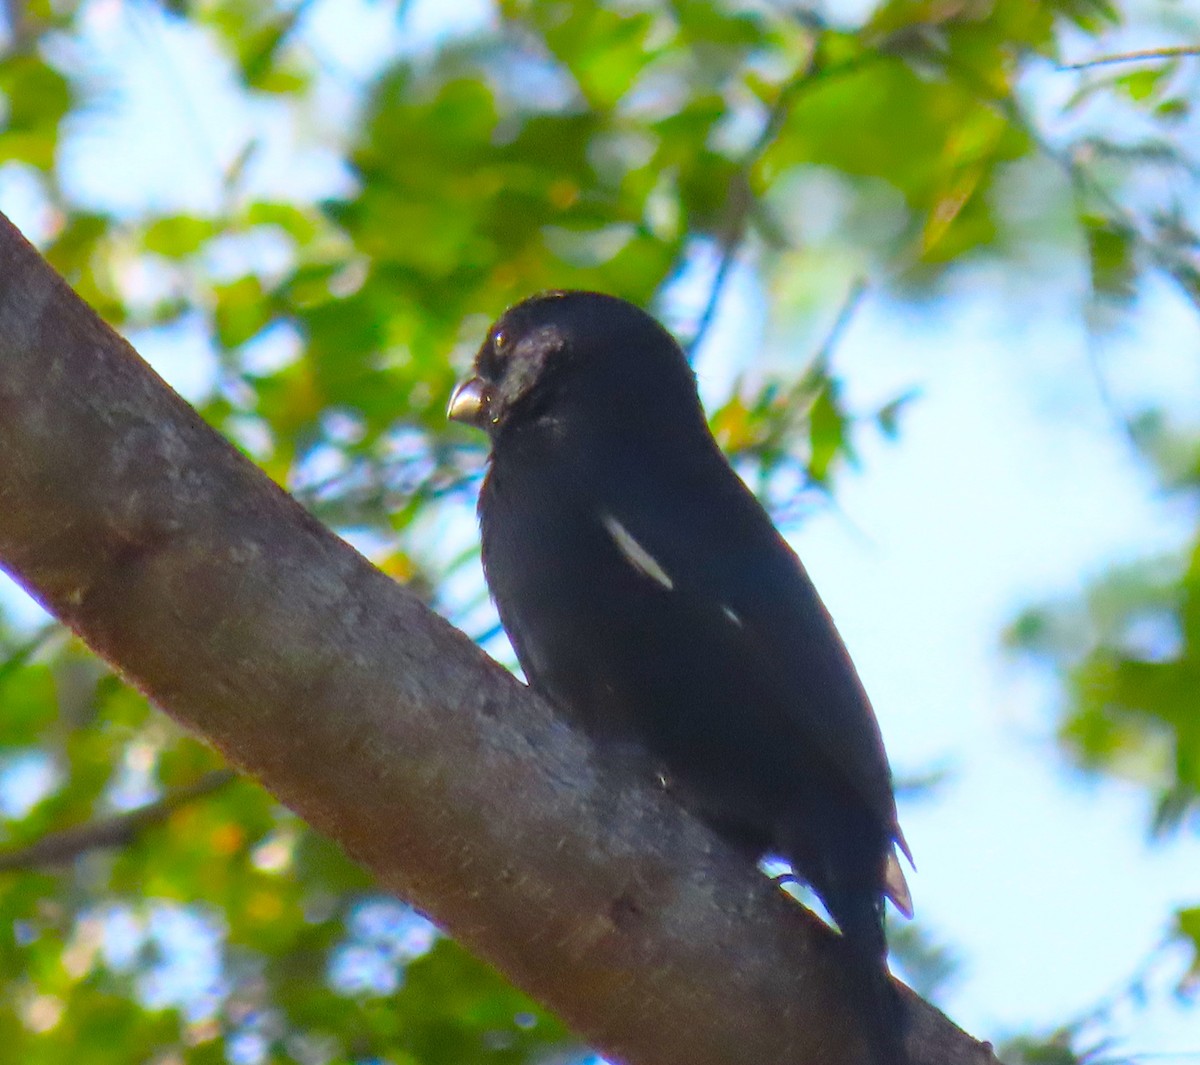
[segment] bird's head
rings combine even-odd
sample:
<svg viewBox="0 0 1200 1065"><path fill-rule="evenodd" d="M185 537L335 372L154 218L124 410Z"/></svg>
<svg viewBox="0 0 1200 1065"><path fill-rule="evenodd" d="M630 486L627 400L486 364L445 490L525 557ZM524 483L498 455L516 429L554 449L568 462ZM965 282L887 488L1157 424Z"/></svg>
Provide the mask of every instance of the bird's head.
<svg viewBox="0 0 1200 1065"><path fill-rule="evenodd" d="M584 291L553 291L534 296L508 309L491 327L474 361L472 374L456 388L449 405L448 418L486 430L495 442L513 425L528 425L545 417L557 422L581 421L594 430L602 425L633 433L650 428L677 408L688 412L689 422L701 416L692 373L678 344L656 320L631 303L612 296Z"/></svg>

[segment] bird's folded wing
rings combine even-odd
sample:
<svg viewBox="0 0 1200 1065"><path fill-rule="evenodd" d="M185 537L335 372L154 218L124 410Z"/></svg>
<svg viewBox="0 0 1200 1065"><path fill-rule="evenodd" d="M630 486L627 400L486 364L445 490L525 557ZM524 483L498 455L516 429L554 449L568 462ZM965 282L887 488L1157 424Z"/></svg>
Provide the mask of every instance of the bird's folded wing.
<svg viewBox="0 0 1200 1065"><path fill-rule="evenodd" d="M683 491L673 498L658 497L651 506L637 496L637 472L625 483L629 496L609 507L597 520L620 523L623 542L637 544L638 553L632 564L654 560L654 571L670 581L670 595L686 600L690 608L711 618L719 615L728 627L728 640L736 641L780 696L774 703L793 716L798 735L817 746L834 769L881 820L911 864L911 857L897 822L890 771L874 712L840 635L798 557L783 540L750 492L722 459L700 474L709 488L719 484L719 492L701 506L699 493ZM904 909L903 875L895 877L895 902Z"/></svg>

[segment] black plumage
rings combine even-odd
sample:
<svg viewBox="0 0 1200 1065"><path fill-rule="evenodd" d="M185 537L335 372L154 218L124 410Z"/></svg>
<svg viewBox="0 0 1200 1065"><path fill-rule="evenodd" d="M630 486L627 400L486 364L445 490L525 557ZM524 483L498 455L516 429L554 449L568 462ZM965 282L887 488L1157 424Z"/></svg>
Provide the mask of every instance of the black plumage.
<svg viewBox="0 0 1200 1065"><path fill-rule="evenodd" d="M449 415L489 431L492 457L479 502L485 573L503 623L530 684L599 739L637 743L665 768L685 800L725 836L755 854L779 854L813 887L837 922L879 1005L887 995L883 897L911 912L894 847L907 851L897 820L890 773L876 719L842 641L799 560L721 453L709 432L686 358L670 334L639 308L613 297L587 292L551 292L514 306L492 327L476 358L473 376L456 390Z"/></svg>

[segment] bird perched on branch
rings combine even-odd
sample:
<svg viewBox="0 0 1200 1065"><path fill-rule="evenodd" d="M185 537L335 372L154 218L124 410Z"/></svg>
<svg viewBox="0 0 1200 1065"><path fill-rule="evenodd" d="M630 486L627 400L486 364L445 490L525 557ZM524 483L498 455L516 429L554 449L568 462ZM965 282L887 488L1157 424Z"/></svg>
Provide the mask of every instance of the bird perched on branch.
<svg viewBox="0 0 1200 1065"><path fill-rule="evenodd" d="M898 1004L887 974L883 899L911 917L910 898L894 849L908 853L897 819L890 770L873 710L833 623L799 560L723 456L708 429L687 359L671 335L643 310L614 297L588 292L549 292L515 305L491 327L474 361L474 374L454 391L448 416L486 430L491 440L490 466L479 501L484 571L502 621L530 684L599 740L636 743L664 768L687 804L732 842L756 855L777 854L813 887L840 928L877 1030L872 1042L881 1061L899 1061Z"/></svg>

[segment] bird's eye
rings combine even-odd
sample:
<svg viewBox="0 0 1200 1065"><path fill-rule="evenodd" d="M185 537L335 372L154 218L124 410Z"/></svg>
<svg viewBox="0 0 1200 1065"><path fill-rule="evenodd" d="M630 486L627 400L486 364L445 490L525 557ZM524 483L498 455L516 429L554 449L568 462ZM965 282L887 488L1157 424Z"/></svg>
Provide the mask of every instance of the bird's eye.
<svg viewBox="0 0 1200 1065"><path fill-rule="evenodd" d="M494 351L498 354L503 354L509 343L507 334L502 330L497 330L493 337L493 345Z"/></svg>

